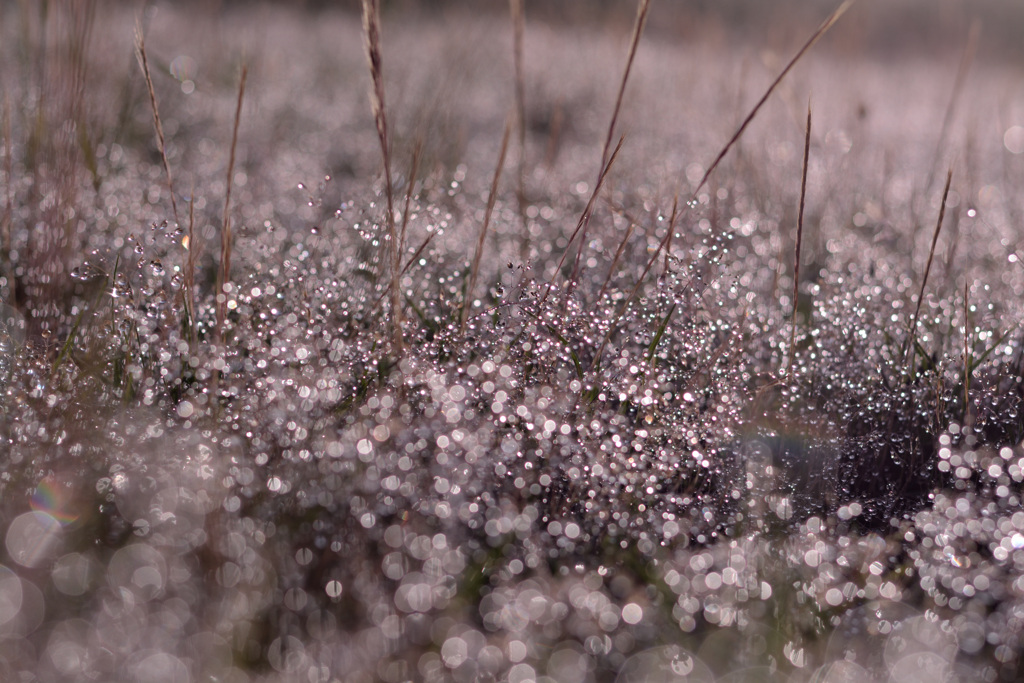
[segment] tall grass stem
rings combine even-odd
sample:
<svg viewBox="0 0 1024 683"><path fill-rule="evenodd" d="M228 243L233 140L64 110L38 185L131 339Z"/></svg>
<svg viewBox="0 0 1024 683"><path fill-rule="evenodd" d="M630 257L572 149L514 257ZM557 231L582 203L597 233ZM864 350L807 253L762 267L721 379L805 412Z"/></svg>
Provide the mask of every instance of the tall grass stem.
<svg viewBox="0 0 1024 683"><path fill-rule="evenodd" d="M913 358L916 339L916 330L925 291L932 264L939 235L944 218L953 172L952 166L948 171L942 197L938 219L933 234L928 257L920 288L914 313L910 323L910 328L904 353L904 358Z"/></svg>
<svg viewBox="0 0 1024 683"><path fill-rule="evenodd" d="M381 25L379 0L362 0L362 13L365 45L371 79L370 101L381 150L385 181L386 209L386 226L389 262L391 302L391 329L393 353L400 358L403 350L402 315L401 304L399 247L395 224L393 186L390 158L390 146L382 65Z"/></svg>
<svg viewBox="0 0 1024 683"><path fill-rule="evenodd" d="M230 278L230 271L232 248L233 243L230 218L231 198L239 128L248 70L246 65L242 65L229 157L229 162L227 171L225 200L221 234L221 245L219 275L216 295L218 304L217 329L218 338L222 341L227 309L227 294L224 289Z"/></svg>
<svg viewBox="0 0 1024 683"><path fill-rule="evenodd" d="M795 344L797 324L798 303L800 276L802 240L803 234L810 143L812 124L812 115L810 103L808 103L801 177L801 185L798 215L796 241L794 253L794 265L791 322L791 333L789 347L789 360L787 370L787 376L792 377L793 367L795 356Z"/></svg>
<svg viewBox="0 0 1024 683"><path fill-rule="evenodd" d="M515 117L517 144L516 192L519 214L523 230L520 247L520 258L525 261L529 255L530 244L525 183L526 145L525 141L526 123L525 92L525 82L523 58L525 26L524 0L510 0L510 14L513 26L513 57L514 73Z"/></svg>
<svg viewBox="0 0 1024 683"><path fill-rule="evenodd" d="M780 84L785 77L799 61L857 0L844 0L826 19L810 37L774 80L743 121L735 133L721 150L713 162L708 168L693 192L693 198L696 199L700 191L704 186L708 179L731 149L740 138L760 110Z"/></svg>
<svg viewBox="0 0 1024 683"><path fill-rule="evenodd" d="M608 163L611 147L624 99L625 91L646 22L650 4L650 0L640 0L638 6L626 61L613 110L602 149L601 163L598 180L599 185L607 171ZM573 287L579 275L579 267L586 242L591 214L589 212L585 214L581 239L577 247L573 270L570 279L570 288Z"/></svg>
<svg viewBox="0 0 1024 683"><path fill-rule="evenodd" d="M460 313L460 332L464 330L466 325L475 287L479 272L479 268L487 234L495 203L500 179L504 165L513 122L511 117L506 123L501 144L497 166L494 173L483 220L470 271L470 275Z"/></svg>
<svg viewBox="0 0 1024 683"><path fill-rule="evenodd" d="M171 171L166 152L165 137L149 65L145 44L145 38L141 23L137 20L135 32L135 41L136 55L143 73L146 84L153 116L158 148L165 173L175 222L180 224Z"/></svg>

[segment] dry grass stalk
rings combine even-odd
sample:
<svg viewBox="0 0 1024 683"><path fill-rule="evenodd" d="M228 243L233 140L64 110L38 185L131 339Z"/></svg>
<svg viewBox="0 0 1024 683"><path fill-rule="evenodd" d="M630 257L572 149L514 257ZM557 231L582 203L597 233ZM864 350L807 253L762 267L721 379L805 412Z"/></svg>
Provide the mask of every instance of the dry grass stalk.
<svg viewBox="0 0 1024 683"><path fill-rule="evenodd" d="M763 106L785 77L797 63L857 0L844 0L817 29L783 69L743 121L735 133L722 149L704 174L693 193L694 199L706 183L708 179L734 145L740 138Z"/></svg>
<svg viewBox="0 0 1024 683"><path fill-rule="evenodd" d="M13 198L14 194L12 136L10 109L9 99L5 95L3 114L3 132L4 144L6 183L7 190L5 200L4 218L0 221L0 229L2 233L0 237L2 249L5 257L10 251L12 246L11 239L11 223L13 216Z"/></svg>
<svg viewBox="0 0 1024 683"><path fill-rule="evenodd" d="M798 215L796 243L795 247L791 323L791 333L789 347L789 360L787 368L787 376L792 377L793 367L795 356L795 342L797 323L798 301L800 276L801 254L805 209L805 204L810 142L812 123L812 116L810 104L808 105L805 134L805 143L802 163L801 186Z"/></svg>
<svg viewBox="0 0 1024 683"><path fill-rule="evenodd" d="M561 99L556 99L549 124L549 134L545 152L543 164L545 168L550 168L554 165L559 149L561 133L565 118L564 109Z"/></svg>
<svg viewBox="0 0 1024 683"><path fill-rule="evenodd" d="M136 22L135 39L136 55L143 73L146 83L153 115L158 147L165 173L172 206L173 215L176 223L180 224L171 170L167 158L165 140L154 87L148 63L144 35L141 24Z"/></svg>
<svg viewBox="0 0 1024 683"><path fill-rule="evenodd" d="M649 0L641 0L639 4L631 38L627 59L622 78L621 78L612 117L608 129L602 151L601 164L602 168L606 165L611 149L611 145L624 97L625 90L645 24L649 8Z"/></svg>
<svg viewBox="0 0 1024 683"><path fill-rule="evenodd" d="M939 165L943 150L947 148L949 130L969 72L973 61L981 30L981 21L976 18L971 24L965 46L954 82L949 102L945 111L930 169L931 169L924 188L925 193L930 190L935 179L934 174Z"/></svg>
<svg viewBox="0 0 1024 683"><path fill-rule="evenodd" d="M438 233L436 232L431 232L424 240L414 253L406 262L401 271L403 276L422 254L422 253Z"/></svg>
<svg viewBox="0 0 1024 683"><path fill-rule="evenodd" d="M971 407L969 399L969 392L971 368L970 367L970 347L969 342L970 336L968 299L969 295L969 284L965 278L963 301L964 331L963 347L964 361L964 377L963 381L964 387L964 408L965 414L964 421L966 426L973 426L973 418L971 414Z"/></svg>
<svg viewBox="0 0 1024 683"><path fill-rule="evenodd" d="M524 0L510 0L510 13L513 25L513 49L515 96L516 129L518 148L516 192L520 218L522 224L523 232L520 249L520 256L525 261L529 255L529 227L527 213L527 203L525 191L525 142L526 122L525 99L525 81L523 67L523 44L525 28Z"/></svg>
<svg viewBox="0 0 1024 683"><path fill-rule="evenodd" d="M509 119L506 123L501 144L497 166L493 177L484 217L470 270L470 275L460 313L460 332L464 331L474 290L478 276L480 263L487 233L495 203L501 174L504 166L513 121Z"/></svg>
<svg viewBox="0 0 1024 683"><path fill-rule="evenodd" d="M189 198L188 214L187 255L184 277L184 290L186 314L188 320L191 345L195 345L195 326L196 322L195 307L195 264L198 247L195 234L194 205L194 185Z"/></svg>
<svg viewBox="0 0 1024 683"><path fill-rule="evenodd" d="M398 248L399 260L404 253L407 229L410 213L411 201L414 193L415 185L417 181L423 144L423 139L420 135L416 140L413 151L407 185L407 190L403 210L401 227Z"/></svg>
<svg viewBox="0 0 1024 683"><path fill-rule="evenodd" d="M362 13L365 43L372 85L370 92L371 106L381 149L385 178L385 188L387 211L386 219L387 241L389 245L389 267L391 275L390 291L391 295L392 331L392 340L393 350L396 355L401 355L403 344L401 312L400 270L398 236L396 232L394 209L393 186L390 165L389 137L386 115L385 90L383 82L379 0L362 0Z"/></svg>
<svg viewBox="0 0 1024 683"><path fill-rule="evenodd" d="M599 175L599 183L606 173L611 146L624 98L625 91L646 21L649 8L649 0L640 0L634 25L625 67L620 82L615 104L602 149L601 164ZM575 283L578 277L580 260L585 247L590 218L589 211L585 216L581 238L577 248L575 260L570 282Z"/></svg>
<svg viewBox="0 0 1024 683"><path fill-rule="evenodd" d="M232 245L232 238L230 216L230 205L237 145L238 133L247 77L247 66L243 64L240 80L227 173L225 202L221 234L221 243L220 264L217 291L217 337L222 340L227 308L227 295L225 291L225 286L230 278L230 269Z"/></svg>
<svg viewBox="0 0 1024 683"><path fill-rule="evenodd" d="M649 260L637 281L627 297L622 303L617 313L610 323L607 331L593 358L590 368L591 372L597 367L604 349L618 325L619 321L623 318L630 304L635 297L651 269L670 241L680 214L678 203L678 195L674 200L666 234Z"/></svg>
<svg viewBox="0 0 1024 683"><path fill-rule="evenodd" d="M610 282L626 245L636 226L636 222L627 216L629 223L626 231L615 253L610 266L609 271L596 298L596 301L601 301L605 295Z"/></svg>
<svg viewBox="0 0 1024 683"><path fill-rule="evenodd" d="M571 246L589 218L608 172L613 165L624 142L624 138L620 136L620 139L598 179L598 181L578 222L555 269L555 278L563 267ZM546 301L551 290L550 286L541 298L539 303L542 304Z"/></svg>
<svg viewBox="0 0 1024 683"><path fill-rule="evenodd" d="M697 198L698 194L727 153L740 138L762 107L784 78L795 65L809 50L838 20L856 0L844 0L816 30L776 78L711 164L693 192L691 200L683 209L683 213ZM676 221L681 217L678 208L678 195L673 202L672 216L666 234L649 260L636 285L623 303L615 321L621 318L629 304L638 291L648 273L660 255L670 242ZM599 364L602 351L616 326L614 321L598 349L591 365L591 371ZM614 159L614 153L609 163Z"/></svg>
<svg viewBox="0 0 1024 683"><path fill-rule="evenodd" d="M909 333L903 358L913 358L916 338L916 330L924 294L931 268L939 235L944 218L948 196L952 178L953 170L951 167L948 171L944 189L938 218L931 242L929 253L913 316L910 325Z"/></svg>
<svg viewBox="0 0 1024 683"><path fill-rule="evenodd" d="M420 257L422 253L431 242L437 234L436 232L431 232L420 245L405 263L400 272L403 277L405 274ZM381 294L374 303L367 315L371 319L376 312L384 298L390 295L390 289Z"/></svg>

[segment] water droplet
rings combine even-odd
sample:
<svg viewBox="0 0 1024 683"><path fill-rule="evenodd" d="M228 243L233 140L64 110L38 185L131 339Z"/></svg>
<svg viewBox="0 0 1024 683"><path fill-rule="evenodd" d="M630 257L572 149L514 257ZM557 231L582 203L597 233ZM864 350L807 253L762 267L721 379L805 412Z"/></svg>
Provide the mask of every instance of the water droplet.
<svg viewBox="0 0 1024 683"><path fill-rule="evenodd" d="M674 674L681 676L686 676L693 672L694 666L694 659L688 652L683 651L674 654L670 662L670 666Z"/></svg>

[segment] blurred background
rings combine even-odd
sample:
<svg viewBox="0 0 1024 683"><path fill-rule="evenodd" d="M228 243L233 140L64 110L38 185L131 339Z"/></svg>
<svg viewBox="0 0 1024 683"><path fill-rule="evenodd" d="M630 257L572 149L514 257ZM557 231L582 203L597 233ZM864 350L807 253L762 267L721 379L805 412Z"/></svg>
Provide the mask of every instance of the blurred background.
<svg viewBox="0 0 1024 683"><path fill-rule="evenodd" d="M1021 59L1024 55L1024 3L1012 0L863 0L856 2L834 33L843 37L830 41L836 49L874 52L892 55L912 52L941 53L959 48L972 22L980 21L984 30L979 52L980 59ZM805 35L840 2L836 0L777 0L769 3L758 0L664 0L653 2L647 31L693 41L727 41L752 39L784 46ZM631 20L637 3L630 0L525 0L526 13L531 20L555 23L620 25ZM385 0L382 4L384 12L501 14L508 12L508 3L500 0ZM278 0L282 3L316 12L340 8L349 12L359 12L358 0ZM219 0L201 5L259 5L252 2Z"/></svg>

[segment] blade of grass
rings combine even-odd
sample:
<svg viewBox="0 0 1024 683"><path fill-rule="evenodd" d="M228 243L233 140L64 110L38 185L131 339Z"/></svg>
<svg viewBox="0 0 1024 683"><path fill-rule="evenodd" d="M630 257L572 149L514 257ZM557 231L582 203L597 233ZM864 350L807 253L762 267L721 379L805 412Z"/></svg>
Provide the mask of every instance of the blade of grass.
<svg viewBox="0 0 1024 683"><path fill-rule="evenodd" d="M159 112L157 100L148 62L144 34L139 20L136 21L135 40L136 55L143 73L147 87L154 121L154 126L157 138L158 147L165 173L175 222L180 224L173 184L172 175L166 153L165 137Z"/></svg>
<svg viewBox="0 0 1024 683"><path fill-rule="evenodd" d="M479 272L479 267L491 218L495 203L502 170L504 166L513 119L509 118L506 122L501 144L497 166L494 173L483 220L470 271L470 276L464 298L461 305L460 316L460 333L464 332L468 316L471 301Z"/></svg>
<svg viewBox="0 0 1024 683"><path fill-rule="evenodd" d="M626 63L620 83L611 119L608 128L602 150L601 163L598 180L598 186L602 183L603 177L607 172L609 157L611 146L624 98L625 91L646 21L649 9L650 0L639 0ZM579 277L579 267L582 254L585 248L591 213L587 212L584 219L581 239L577 248L572 274L570 278L570 290Z"/></svg>
<svg viewBox="0 0 1024 683"><path fill-rule="evenodd" d="M963 343L964 361L964 377L963 381L964 389L964 421L968 426L972 425L972 421L970 411L969 390L971 371L971 360L969 338L970 340L969 309L968 303L969 291L969 285L965 277L963 303L964 327Z"/></svg>
<svg viewBox="0 0 1024 683"><path fill-rule="evenodd" d="M7 258L11 249L11 223L13 216L14 183L13 178L12 129L11 125L10 101L5 92L3 115L3 131L6 179L5 208L3 218L0 222L0 230L2 230L0 246L3 250L3 257Z"/></svg>
<svg viewBox="0 0 1024 683"><path fill-rule="evenodd" d="M736 132L721 150L713 162L708 168L693 192L694 200L706 183L708 179L741 136L763 106L785 77L798 62L857 0L844 0L817 29L777 76L740 125Z"/></svg>
<svg viewBox="0 0 1024 683"><path fill-rule="evenodd" d="M520 248L520 258L524 261L528 259L530 246L525 187L525 173L526 151L525 141L526 123L525 96L525 82L523 64L523 44L525 28L524 0L510 0L510 14L513 26L513 55L517 145L518 147L516 190L520 219L523 231Z"/></svg>
<svg viewBox="0 0 1024 683"><path fill-rule="evenodd" d="M401 271L401 276L405 274L417 260L436 235L438 234L434 232L428 235L413 254L406 262ZM367 317L372 317L375 313L385 297L390 296L390 290L382 293L376 300ZM408 297L405 298L408 302Z"/></svg>
<svg viewBox="0 0 1024 683"><path fill-rule="evenodd" d="M620 137L619 141L608 160L603 172L599 177L598 181L579 220L575 229L569 239L554 272L553 279L557 277L563 266L567 257L569 250L575 239L584 227L585 221L589 219L598 195L606 177L608 171L613 165L624 142L624 137ZM542 305L547 299L552 288L548 287L538 303Z"/></svg>
<svg viewBox="0 0 1024 683"><path fill-rule="evenodd" d="M804 154L802 163L801 186L798 215L796 243L795 247L791 323L791 332L789 348L789 361L787 367L787 376L792 377L793 367L795 356L795 340L796 336L802 241L803 233L807 177L809 156L809 151L812 123L812 114L810 104L808 102L805 136Z"/></svg>
<svg viewBox="0 0 1024 683"><path fill-rule="evenodd" d="M196 340L195 267L196 253L199 246L196 240L195 230L194 201L194 184L189 197L187 243L186 249L187 253L184 280L184 292L186 299L186 315L188 319L190 345L194 348Z"/></svg>
<svg viewBox="0 0 1024 683"><path fill-rule="evenodd" d="M677 303L673 303L668 312L660 324L648 348L648 362L653 368L655 359L655 351L663 336L668 324L678 305Z"/></svg>
<svg viewBox="0 0 1024 683"><path fill-rule="evenodd" d="M1008 329L994 341L977 357L971 357L971 361L968 368L971 375L1006 339L1017 327L1017 324Z"/></svg>
<svg viewBox="0 0 1024 683"><path fill-rule="evenodd" d="M242 65L232 136L226 182L226 192L221 234L221 241L220 264L216 295L218 304L217 311L217 340L222 342L227 309L227 294L224 290L230 279L230 269L232 246L232 238L230 216L230 206L239 126L247 77L247 65Z"/></svg>
<svg viewBox="0 0 1024 683"><path fill-rule="evenodd" d="M403 345L398 238L395 227L393 187L391 171L388 127L386 113L385 89L383 80L380 8L379 0L362 0L362 11L364 39L371 79L370 100L381 150L385 179L386 209L386 237L389 247L389 255L391 307L392 347L396 356L402 356Z"/></svg>
<svg viewBox="0 0 1024 683"><path fill-rule="evenodd" d="M950 166L943 192L938 219L933 234L929 254L921 284L914 313L911 320L907 343L903 353L905 363L908 355L913 358L912 352L916 341L916 330L925 290L932 264L939 235L945 214L947 201L950 188L953 170Z"/></svg>
<svg viewBox="0 0 1024 683"><path fill-rule="evenodd" d="M398 248L399 260L404 252L407 229L410 213L410 208L419 169L423 144L423 140L422 136L418 136L414 145L411 162L411 166L407 186L407 190L404 204Z"/></svg>
<svg viewBox="0 0 1024 683"><path fill-rule="evenodd" d="M666 234L649 260L647 264L627 298L623 301L617 314L610 322L608 329L595 354L590 367L590 371L595 370L598 366L604 349L632 301L638 292L647 275L670 240L677 220L680 214L678 210L678 196L673 200L673 206Z"/></svg>
<svg viewBox="0 0 1024 683"><path fill-rule="evenodd" d="M973 61L981 30L981 24L980 19L975 18L969 29L968 36L955 78L949 101L946 108L936 145L928 178L924 187L925 192L929 192L935 179L935 171L939 166L942 152L948 145L948 133L969 72Z"/></svg>
<svg viewBox="0 0 1024 683"><path fill-rule="evenodd" d="M604 297L608 286L614 273L625 247L636 226L635 222L627 217L629 224L627 229L613 257L608 273L596 298L596 301L601 301Z"/></svg>

